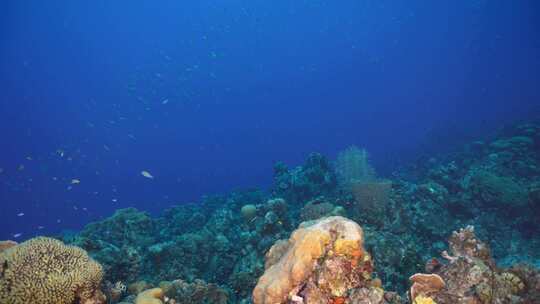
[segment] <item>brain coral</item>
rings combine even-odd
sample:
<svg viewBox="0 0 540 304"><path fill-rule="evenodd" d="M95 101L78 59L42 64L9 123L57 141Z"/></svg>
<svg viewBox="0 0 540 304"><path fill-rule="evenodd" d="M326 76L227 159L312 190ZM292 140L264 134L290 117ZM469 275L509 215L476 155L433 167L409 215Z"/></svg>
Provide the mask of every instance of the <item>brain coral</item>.
<svg viewBox="0 0 540 304"><path fill-rule="evenodd" d="M99 288L103 274L101 266L89 257L85 251L77 247L65 245L58 240L42 237L38 237L10 248L0 253L0 304L25 304L29 303L52 304L100 304L105 302L105 298Z"/></svg>
<svg viewBox="0 0 540 304"><path fill-rule="evenodd" d="M301 224L299 229L295 230L288 241L277 242L267 253L266 271L260 279L253 292L253 304L268 304L285 303L289 297L293 299L298 298L297 292L309 279L314 274L315 268L319 269L317 272L319 289L324 293L333 296L342 296L346 291L359 283L360 278L353 277L344 269L349 269L349 272L361 275L363 271L351 271L362 265L361 259L367 257L363 248L363 232L360 226L354 222L343 217L335 216ZM334 276L339 274L339 280L334 280ZM324 301L319 300L314 302L325 303ZM324 258L324 263L319 259ZM343 263L348 263L345 268Z"/></svg>

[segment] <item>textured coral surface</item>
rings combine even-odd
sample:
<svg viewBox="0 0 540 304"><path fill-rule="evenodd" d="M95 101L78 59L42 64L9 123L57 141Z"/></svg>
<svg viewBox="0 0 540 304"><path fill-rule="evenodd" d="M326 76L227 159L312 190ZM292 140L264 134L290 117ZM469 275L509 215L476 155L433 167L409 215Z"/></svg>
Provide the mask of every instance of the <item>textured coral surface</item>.
<svg viewBox="0 0 540 304"><path fill-rule="evenodd" d="M333 298L342 298L347 295L348 290L361 285L363 280L370 280L371 268L369 257L363 247L363 232L360 226L351 220L337 216L324 218L313 222L305 222L296 230L292 234L287 243L279 242L270 249L267 255L267 269L259 281L253 292L253 303L258 304L266 304L283 303L289 299L302 299L302 302L313 303L320 301L328 302ZM362 272L361 266L370 266Z"/></svg>
<svg viewBox="0 0 540 304"><path fill-rule="evenodd" d="M89 257L84 250L73 246L66 246L62 242L49 238L39 237L12 247L0 253L0 304L26 304L30 303L51 304L71 304L75 303L88 304L95 304L104 303L104 297L99 289L103 274L101 266Z"/></svg>
<svg viewBox="0 0 540 304"><path fill-rule="evenodd" d="M483 242L477 239L472 226L469 226L453 233L449 240L450 253L443 251L443 257L447 260L447 264L441 264L433 270L437 273L432 275L420 274L414 275L423 279L415 280L410 295L418 303L417 297L430 296L436 303L443 304L466 303L480 303L484 304L497 303L539 303L538 293L540 288L537 284L538 271L532 270L536 275L528 277L517 271L510 269L501 269L495 266L488 246ZM421 284L420 288L414 288L416 284ZM525 289L527 284L529 288Z"/></svg>

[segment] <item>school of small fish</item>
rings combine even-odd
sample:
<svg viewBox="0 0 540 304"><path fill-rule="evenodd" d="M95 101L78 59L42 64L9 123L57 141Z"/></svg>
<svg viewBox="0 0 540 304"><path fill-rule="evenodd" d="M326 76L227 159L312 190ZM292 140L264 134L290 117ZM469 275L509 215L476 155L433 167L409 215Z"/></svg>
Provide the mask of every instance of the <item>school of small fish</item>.
<svg viewBox="0 0 540 304"><path fill-rule="evenodd" d="M59 175L50 175L45 177L51 181L63 184L63 189L75 193L83 193L77 191L83 191L88 194L98 195L98 192L89 190L87 180L82 186L82 179L77 177L63 177ZM56 160L61 160L70 163L75 163L79 158L76 156L90 157L81 152L81 148L74 149L72 150L64 146L52 150L49 155ZM152 99L154 104L169 105L164 108L179 104L177 96L170 96L154 97L142 96L137 93L136 99L141 102L146 106L146 110L151 110L155 109L151 102ZM30 165L30 162L36 163L43 159L43 156L31 155L22 155L22 163L15 165L17 166L11 171L19 174L34 172L36 166ZM16 191L29 190L28 185L35 180L26 176L25 184L6 182L6 184ZM115 119L106 120L105 123L108 127L120 124L123 120L130 120L130 117L120 116ZM29 209L24 211L15 211L16 218L29 217L33 217L37 214ZM32 233L25 231L20 232L15 232L10 234L13 238L30 237ZM102 149L107 152L115 152L117 145L109 144L101 144ZM72 210L79 212L83 211L87 212L88 208L75 205L71 202L67 202L67 206L72 206ZM147 170L141 170L140 175L146 179L155 180L154 175ZM87 121L83 124L89 128L99 128L100 123ZM199 69L199 65L194 65L186 68L184 72L190 73ZM161 80L166 79L168 75L157 72L152 75ZM182 93L183 99L189 99L192 94L188 90ZM132 132L125 135L132 141L136 141L137 137ZM0 168L0 175L4 177L9 175L5 168ZM121 200L117 197L109 198L111 203L117 203ZM42 230L46 228L44 225L36 225L35 230ZM138 88L130 85L127 90L134 92ZM163 54L165 60L169 62L174 59ZM210 56L216 59L219 55L211 51ZM45 172L47 171L47 165L42 164L40 168ZM89 105L96 105L95 100L90 100ZM97 170L94 175L98 176L103 173ZM61 223L62 219L58 218L55 223ZM114 196L119 195L113 187ZM215 78L214 74L210 72L210 76ZM117 165L120 160L116 160Z"/></svg>

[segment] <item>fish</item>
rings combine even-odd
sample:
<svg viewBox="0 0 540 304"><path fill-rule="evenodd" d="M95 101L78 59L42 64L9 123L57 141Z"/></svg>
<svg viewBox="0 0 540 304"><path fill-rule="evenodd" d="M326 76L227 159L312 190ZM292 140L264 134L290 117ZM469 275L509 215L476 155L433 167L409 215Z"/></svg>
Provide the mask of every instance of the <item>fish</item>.
<svg viewBox="0 0 540 304"><path fill-rule="evenodd" d="M78 179L72 179L71 182L71 184L80 184L80 180Z"/></svg>
<svg viewBox="0 0 540 304"><path fill-rule="evenodd" d="M118 200L114 198L113 197L112 202L117 202Z"/></svg>
<svg viewBox="0 0 540 304"><path fill-rule="evenodd" d="M22 211L21 213L18 213L17 216L20 217L24 216L25 215Z"/></svg>
<svg viewBox="0 0 540 304"><path fill-rule="evenodd" d="M44 229L46 227L42 226L38 226L37 229L40 230Z"/></svg>
<svg viewBox="0 0 540 304"><path fill-rule="evenodd" d="M15 238L18 238L24 234L21 233L17 233L13 234L14 239Z"/></svg>
<svg viewBox="0 0 540 304"><path fill-rule="evenodd" d="M154 179L154 176L147 171L143 170L142 172L141 170L141 175L145 177L150 179Z"/></svg>
<svg viewBox="0 0 540 304"><path fill-rule="evenodd" d="M167 104L169 101L169 99L164 99L162 102L163 105Z"/></svg>

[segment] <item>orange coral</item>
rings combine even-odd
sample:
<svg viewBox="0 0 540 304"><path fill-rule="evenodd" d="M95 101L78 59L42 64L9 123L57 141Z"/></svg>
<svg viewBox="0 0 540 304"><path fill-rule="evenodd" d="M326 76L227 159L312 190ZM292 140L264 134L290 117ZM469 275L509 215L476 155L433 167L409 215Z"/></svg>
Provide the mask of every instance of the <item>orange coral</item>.
<svg viewBox="0 0 540 304"><path fill-rule="evenodd" d="M337 216L320 219L314 222L308 222L301 224L300 228L294 231L288 242L279 242L270 249L267 257L266 270L253 291L253 304L267 304L284 303L294 289L301 285L312 273L318 259L331 251L337 256L357 256L363 254L363 232L360 226L354 222L342 217ZM277 253L279 256L272 255Z"/></svg>
<svg viewBox="0 0 540 304"><path fill-rule="evenodd" d="M345 298L343 297L336 297L338 298L334 298L332 301L332 304L344 304L345 302Z"/></svg>
<svg viewBox="0 0 540 304"><path fill-rule="evenodd" d="M355 268L358 266L359 260L363 255L363 251L359 249L356 249L351 252L352 261L351 259L351 265L354 269Z"/></svg>

